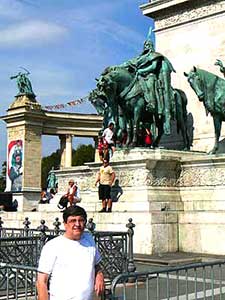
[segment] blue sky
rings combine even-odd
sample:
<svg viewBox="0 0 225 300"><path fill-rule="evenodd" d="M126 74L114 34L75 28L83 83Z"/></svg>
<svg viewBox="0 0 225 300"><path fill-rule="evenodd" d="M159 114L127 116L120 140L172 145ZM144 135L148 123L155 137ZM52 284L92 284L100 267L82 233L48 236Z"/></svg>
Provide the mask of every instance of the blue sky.
<svg viewBox="0 0 225 300"><path fill-rule="evenodd" d="M123 62L139 54L142 49L149 27L152 23L150 19L142 15L139 5L149 2L145 0L42 0L0 0L0 116L5 115L8 108L17 93L16 82L9 79L20 71L23 66L31 72L30 79L38 101L44 106L65 103L87 95L95 86L95 80L105 67ZM0 120L0 165L6 158L6 128L4 122ZM47 144L43 139L43 155L48 155L59 147L57 137L48 138ZM91 104L87 102L64 111L90 113L96 112ZM77 143L86 142L75 140L74 147Z"/></svg>

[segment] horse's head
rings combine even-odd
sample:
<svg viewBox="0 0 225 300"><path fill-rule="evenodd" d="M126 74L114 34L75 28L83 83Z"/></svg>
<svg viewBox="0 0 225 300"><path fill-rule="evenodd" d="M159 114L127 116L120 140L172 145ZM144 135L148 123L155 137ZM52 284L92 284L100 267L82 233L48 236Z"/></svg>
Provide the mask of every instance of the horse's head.
<svg viewBox="0 0 225 300"><path fill-rule="evenodd" d="M187 78L188 81L190 85L197 95L200 101L203 101L204 97L204 84L196 67L193 67L193 70L192 70L187 74L185 71L184 74Z"/></svg>
<svg viewBox="0 0 225 300"><path fill-rule="evenodd" d="M107 101L104 92L102 92L98 89L95 89L91 91L89 95L89 100L94 106L99 114L102 115L104 114L104 111L107 105L106 104Z"/></svg>

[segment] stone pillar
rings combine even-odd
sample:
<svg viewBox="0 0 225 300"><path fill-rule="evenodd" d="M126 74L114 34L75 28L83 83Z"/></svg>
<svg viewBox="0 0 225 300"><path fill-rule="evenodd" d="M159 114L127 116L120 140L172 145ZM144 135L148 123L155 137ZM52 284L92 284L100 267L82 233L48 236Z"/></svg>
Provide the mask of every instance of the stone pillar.
<svg viewBox="0 0 225 300"><path fill-rule="evenodd" d="M42 124L43 124L41 107L34 98L30 99L27 95L17 96L15 100L8 110L8 115L2 118L7 124L8 143L7 144L7 184L6 191L13 191L13 199L17 199L18 203L18 210L29 211L37 207L38 202L40 198L41 184L41 146Z"/></svg>
<svg viewBox="0 0 225 300"><path fill-rule="evenodd" d="M94 139L95 154L95 162L100 162L98 148L97 150L98 144L98 137L94 137L93 139Z"/></svg>
<svg viewBox="0 0 225 300"><path fill-rule="evenodd" d="M61 158L60 168L67 168L72 166L72 135L61 135L59 136L60 140Z"/></svg>
<svg viewBox="0 0 225 300"><path fill-rule="evenodd" d="M66 137L65 135L61 135L59 136L60 142L60 150L61 156L60 165L60 169L64 168L65 166L66 146Z"/></svg>
<svg viewBox="0 0 225 300"><path fill-rule="evenodd" d="M66 152L65 163L65 167L71 167L72 165L72 135L66 135Z"/></svg>

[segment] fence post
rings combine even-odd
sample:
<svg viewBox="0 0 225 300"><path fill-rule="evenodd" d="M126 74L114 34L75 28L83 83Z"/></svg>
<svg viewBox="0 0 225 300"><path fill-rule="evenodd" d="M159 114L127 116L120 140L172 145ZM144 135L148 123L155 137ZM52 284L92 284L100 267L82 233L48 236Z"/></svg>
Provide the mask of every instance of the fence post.
<svg viewBox="0 0 225 300"><path fill-rule="evenodd" d="M0 237L2 237L2 232L3 226L1 226L5 223L1 220L3 219L0 217Z"/></svg>
<svg viewBox="0 0 225 300"><path fill-rule="evenodd" d="M128 272L135 272L136 268L135 263L134 265L133 248L133 239L134 231L133 229L135 226L136 225L132 223L132 218L129 218L128 221L130 223L126 224L126 226L128 228L129 242L128 248L129 246L128 253Z"/></svg>
<svg viewBox="0 0 225 300"><path fill-rule="evenodd" d="M95 230L96 226L97 225L93 222L93 218L90 218L88 221L87 225L86 223L86 228L93 234Z"/></svg>
<svg viewBox="0 0 225 300"><path fill-rule="evenodd" d="M61 222L60 222L58 217L56 217L55 220L54 224L53 222L54 230L55 234L58 235L59 235Z"/></svg>
<svg viewBox="0 0 225 300"><path fill-rule="evenodd" d="M41 225L37 227L37 231L38 229L41 233L41 241L44 243L46 237L46 233L45 232L48 228L45 224L45 220L42 220L40 221Z"/></svg>
<svg viewBox="0 0 225 300"><path fill-rule="evenodd" d="M29 229L29 225L32 223L30 222L28 217L25 217L25 221L23 222L25 234L25 236L28 236Z"/></svg>

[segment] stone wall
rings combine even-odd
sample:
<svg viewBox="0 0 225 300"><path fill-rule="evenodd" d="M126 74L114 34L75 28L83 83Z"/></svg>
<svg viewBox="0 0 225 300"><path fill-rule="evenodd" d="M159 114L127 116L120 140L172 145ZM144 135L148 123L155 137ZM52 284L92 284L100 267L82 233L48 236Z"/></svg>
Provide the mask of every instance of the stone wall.
<svg viewBox="0 0 225 300"><path fill-rule="evenodd" d="M179 182L181 198L184 206L184 211L179 213L179 250L186 252L207 253L224 254L225 248L225 219L225 155L221 156L195 159L191 161L184 161L182 164L182 170Z"/></svg>

